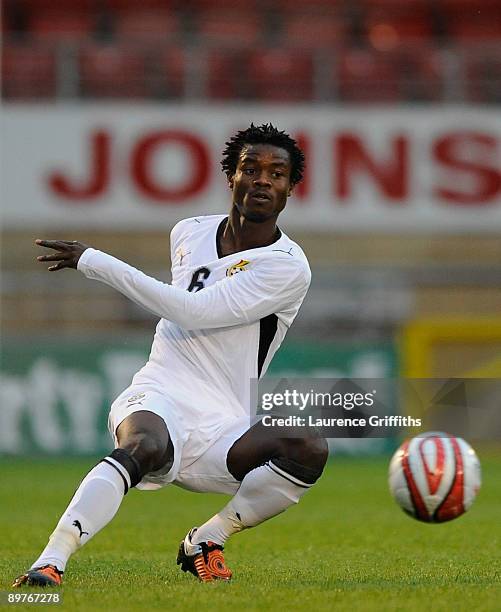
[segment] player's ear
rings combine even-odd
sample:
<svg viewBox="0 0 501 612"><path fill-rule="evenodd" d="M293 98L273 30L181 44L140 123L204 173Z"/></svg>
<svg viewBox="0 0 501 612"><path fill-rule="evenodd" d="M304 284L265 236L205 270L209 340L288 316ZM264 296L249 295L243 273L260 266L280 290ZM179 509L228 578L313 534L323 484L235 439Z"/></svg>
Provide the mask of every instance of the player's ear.
<svg viewBox="0 0 501 612"><path fill-rule="evenodd" d="M234 181L233 176L228 179L228 185L231 191L232 190L233 190L234 185Z"/></svg>

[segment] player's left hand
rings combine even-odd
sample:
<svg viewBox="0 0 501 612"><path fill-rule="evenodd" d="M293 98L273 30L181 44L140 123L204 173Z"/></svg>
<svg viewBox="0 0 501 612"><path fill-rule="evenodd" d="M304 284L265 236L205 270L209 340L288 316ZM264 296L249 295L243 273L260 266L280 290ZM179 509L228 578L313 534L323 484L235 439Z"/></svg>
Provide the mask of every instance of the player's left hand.
<svg viewBox="0 0 501 612"><path fill-rule="evenodd" d="M57 252L51 254L38 256L36 261L43 262L58 262L47 269L50 271L56 271L65 268L76 268L81 255L89 246L77 241L49 240L36 239L35 243L36 245L52 249Z"/></svg>

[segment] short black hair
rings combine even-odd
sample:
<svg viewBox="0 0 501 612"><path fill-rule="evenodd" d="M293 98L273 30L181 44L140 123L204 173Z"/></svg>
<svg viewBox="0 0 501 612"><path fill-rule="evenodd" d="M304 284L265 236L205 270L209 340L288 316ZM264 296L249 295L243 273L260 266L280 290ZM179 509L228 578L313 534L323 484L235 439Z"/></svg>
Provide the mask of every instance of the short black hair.
<svg viewBox="0 0 501 612"><path fill-rule="evenodd" d="M244 146L248 144L268 144L285 149L289 153L291 165L291 185L295 185L302 180L305 163L305 158L303 152L298 146L295 140L290 137L287 133L279 130L270 123L256 126L252 122L250 127L245 130L238 131L229 141L225 143L226 147L223 152L223 157L221 165L229 180L233 177L236 171L239 157Z"/></svg>

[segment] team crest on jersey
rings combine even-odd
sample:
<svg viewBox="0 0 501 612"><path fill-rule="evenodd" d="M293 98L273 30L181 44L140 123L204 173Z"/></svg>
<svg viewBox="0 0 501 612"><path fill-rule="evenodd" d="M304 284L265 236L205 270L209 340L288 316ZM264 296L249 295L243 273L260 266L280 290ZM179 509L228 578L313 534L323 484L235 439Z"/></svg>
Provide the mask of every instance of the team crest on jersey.
<svg viewBox="0 0 501 612"><path fill-rule="evenodd" d="M238 262L238 263L234 264L228 268L225 275L229 277L246 270L246 266L251 262L243 259Z"/></svg>

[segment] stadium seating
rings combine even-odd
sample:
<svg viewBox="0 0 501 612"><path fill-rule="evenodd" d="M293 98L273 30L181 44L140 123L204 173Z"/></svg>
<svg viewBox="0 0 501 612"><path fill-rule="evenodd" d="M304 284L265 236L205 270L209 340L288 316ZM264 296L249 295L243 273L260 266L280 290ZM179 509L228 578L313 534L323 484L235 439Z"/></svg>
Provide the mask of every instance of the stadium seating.
<svg viewBox="0 0 501 612"><path fill-rule="evenodd" d="M493 19L491 14L486 16L482 15L457 16L448 21L448 33L450 37L464 43L484 41L488 40L493 41L501 41L501 12Z"/></svg>
<svg viewBox="0 0 501 612"><path fill-rule="evenodd" d="M3 94L5 98L45 99L78 94L96 98L188 98L224 100L239 99L289 102L315 100L339 100L349 102L452 101L494 102L499 99L499 58L501 54L501 4L500 0L363 0L349 4L336 0L313 0L300 4L292 0L119 0L4 0L2 7L3 58ZM72 82L80 82L80 88L55 81L65 78L65 70ZM452 82L463 75L465 83L450 87Z"/></svg>
<svg viewBox="0 0 501 612"><path fill-rule="evenodd" d="M182 47L171 46L160 54L159 62L160 66L157 80L150 81L150 95L156 97L174 99L181 99L186 95L185 78L187 71L187 65L188 59L187 54Z"/></svg>
<svg viewBox="0 0 501 612"><path fill-rule="evenodd" d="M197 20L198 24L197 31L199 37L204 41L214 45L253 46L258 45L264 25L261 21L259 13L247 10L245 11L226 10L214 9L200 12Z"/></svg>
<svg viewBox="0 0 501 612"><path fill-rule="evenodd" d="M2 83L3 95L6 99L31 100L54 98L56 94L56 68L54 51L49 48L28 47L18 44L13 44L3 49L2 58Z"/></svg>
<svg viewBox="0 0 501 612"><path fill-rule="evenodd" d="M250 97L265 101L297 102L311 100L313 96L313 63L311 54L299 51L287 51L283 49L271 49L264 51L256 51L249 54L248 74L251 85Z"/></svg>
<svg viewBox="0 0 501 612"><path fill-rule="evenodd" d="M244 60L241 53L234 51L230 52L218 50L208 52L205 56L205 63L207 78L205 91L210 99L221 100L239 99L245 97L245 90L244 75L242 75L242 68Z"/></svg>
<svg viewBox="0 0 501 612"><path fill-rule="evenodd" d="M399 73L395 63L386 53L378 54L363 49L347 50L340 54L335 64L333 78L338 84L338 91L339 97L343 102L360 103L374 102L385 103L395 103L401 98L400 93Z"/></svg>
<svg viewBox="0 0 501 612"><path fill-rule="evenodd" d="M151 44L164 43L177 37L180 29L179 19L176 13L166 10L147 10L141 8L133 10L117 13L115 21L114 33L119 40Z"/></svg>
<svg viewBox="0 0 501 612"><path fill-rule="evenodd" d="M430 11L425 7L414 8L404 2L401 6L390 11L382 7L373 7L367 11L365 19L366 23L369 28L379 23L386 23L391 24L401 39L405 40L414 39L427 39L431 37L432 33L432 16Z"/></svg>
<svg viewBox="0 0 501 612"><path fill-rule="evenodd" d="M480 2L472 0L442 0L442 6L447 35L455 42L460 44L477 43L484 41L501 42L501 4L495 0L484 0Z"/></svg>
<svg viewBox="0 0 501 612"><path fill-rule="evenodd" d="M38 38L54 40L66 40L77 41L88 39L92 34L95 20L91 14L87 12L71 11L73 12L59 11L51 11L49 12L38 12L32 15L29 21L29 29L31 34L34 38Z"/></svg>
<svg viewBox="0 0 501 612"><path fill-rule="evenodd" d="M130 97L137 98L147 97L148 93L145 77L146 73L146 59L143 53L128 46L92 44L84 47L79 58L81 94L85 97L114 98Z"/></svg>
<svg viewBox="0 0 501 612"><path fill-rule="evenodd" d="M431 48L427 45L417 46L413 45L406 48L401 48L396 52L400 86L400 93L403 99L412 102L442 102L446 97L445 75L447 60L442 50Z"/></svg>
<svg viewBox="0 0 501 612"><path fill-rule="evenodd" d="M467 98L473 102L483 104L501 104L501 55L473 49L466 54L464 63L465 67L464 75L465 81L465 91Z"/></svg>
<svg viewBox="0 0 501 612"><path fill-rule="evenodd" d="M331 49L347 41L348 33L348 24L346 20L339 16L330 14L326 15L293 13L287 16L283 28L282 40L285 44L292 47L300 47L320 49Z"/></svg>

